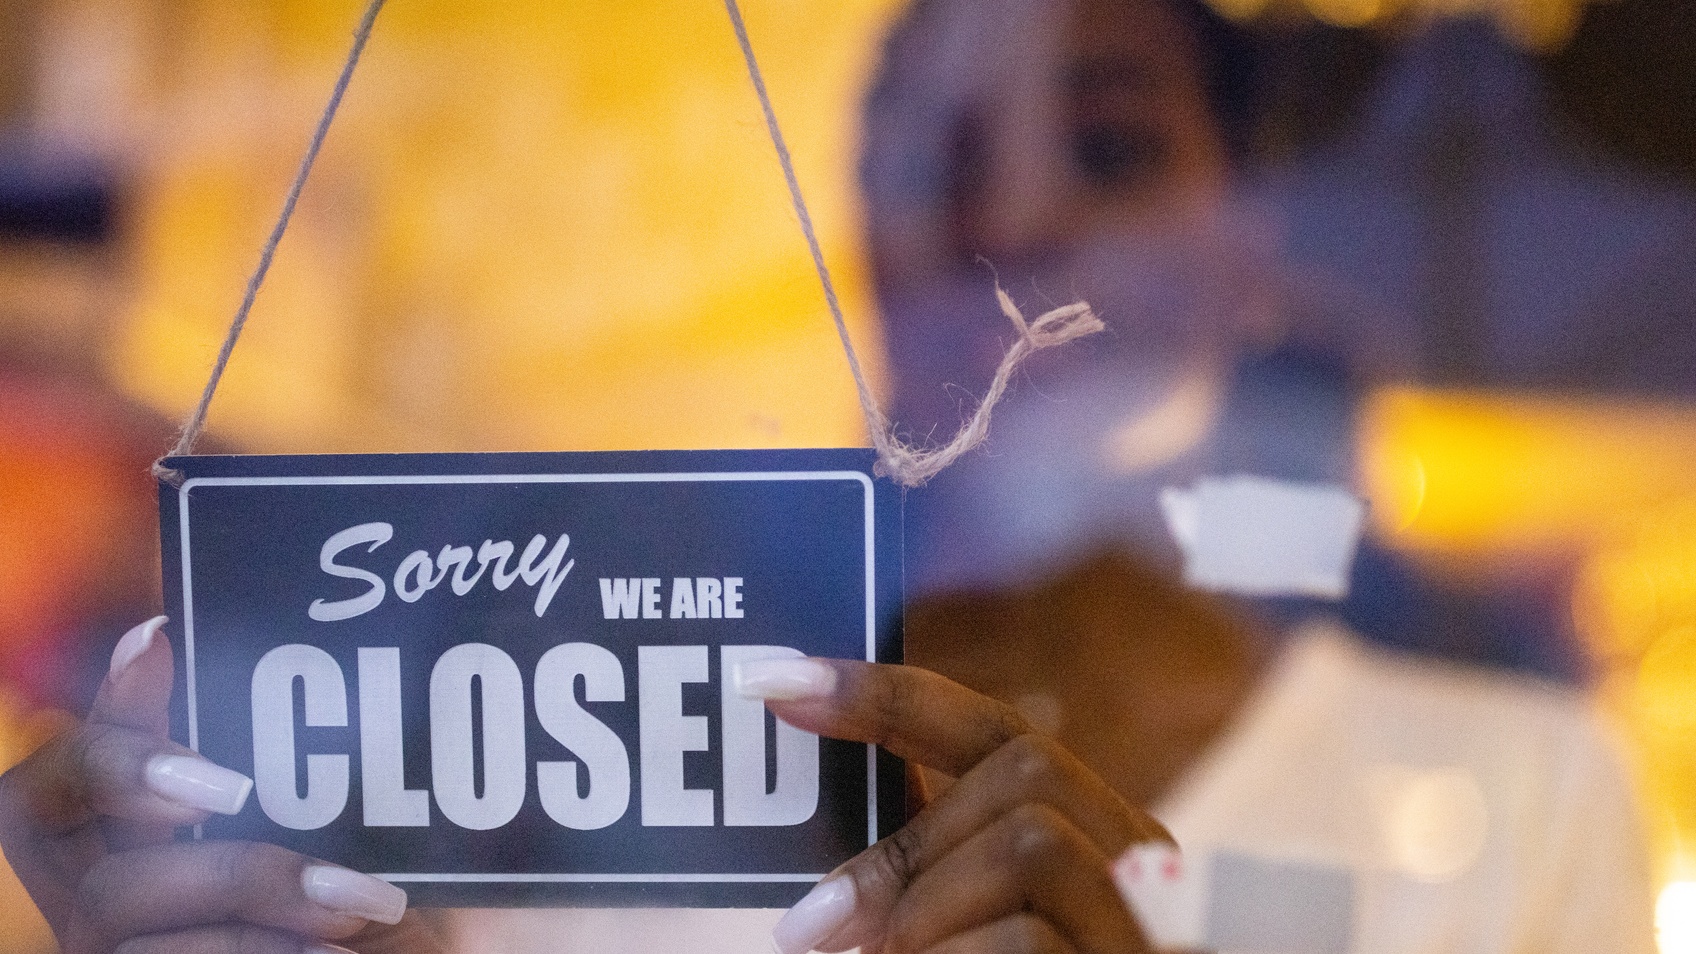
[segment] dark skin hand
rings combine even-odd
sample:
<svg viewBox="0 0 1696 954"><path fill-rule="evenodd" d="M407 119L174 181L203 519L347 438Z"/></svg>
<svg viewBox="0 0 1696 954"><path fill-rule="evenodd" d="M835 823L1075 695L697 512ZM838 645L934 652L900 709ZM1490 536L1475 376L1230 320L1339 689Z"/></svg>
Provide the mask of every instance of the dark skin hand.
<svg viewBox="0 0 1696 954"><path fill-rule="evenodd" d="M155 637L126 665L105 680L87 720L58 736L0 778L0 842L7 859L50 924L65 954L324 954L341 946L369 954L434 954L444 947L412 912L392 926L349 911L392 900L354 874L274 846L232 841L177 842L174 830L204 821L212 812L189 804L195 796L163 794L147 780L158 757L180 757L211 765L167 738L167 709L173 675L172 651L166 638ZM337 905L312 900L304 887L314 872L343 888ZM348 885L378 902L348 903Z"/></svg>
<svg viewBox="0 0 1696 954"><path fill-rule="evenodd" d="M824 691L767 703L784 721L821 735L876 744L954 781L899 831L851 860L826 879L824 886L851 885L851 903L805 946L835 952L861 945L869 954L1033 952L1116 954L1149 950L1146 940L1112 882L1110 863L1132 844L1171 838L1056 742L1034 732L1018 710L923 669L833 660L784 660L828 674ZM441 940L411 911L392 926L309 897L302 876L327 865L274 846L244 842L177 842L172 832L210 816L150 782L150 768L160 756L201 760L164 734L173 671L170 644L161 636L105 681L90 716L0 778L0 845L68 954L325 954L338 948L370 954L442 952Z"/></svg>
<svg viewBox="0 0 1696 954"><path fill-rule="evenodd" d="M1112 881L1110 863L1133 843L1171 840L1159 823L1125 803L1109 786L1057 743L1036 733L1015 709L923 669L835 660L796 660L792 664L829 669L804 698L767 699L772 712L791 725L829 737L881 745L897 755L956 780L900 830L837 869L814 894L841 896L840 884L851 884L852 905L834 917L792 916L789 930L779 926L779 944L787 953L810 946L833 952L861 946L870 954L991 954L997 952L1116 954L1149 950L1147 942Z"/></svg>

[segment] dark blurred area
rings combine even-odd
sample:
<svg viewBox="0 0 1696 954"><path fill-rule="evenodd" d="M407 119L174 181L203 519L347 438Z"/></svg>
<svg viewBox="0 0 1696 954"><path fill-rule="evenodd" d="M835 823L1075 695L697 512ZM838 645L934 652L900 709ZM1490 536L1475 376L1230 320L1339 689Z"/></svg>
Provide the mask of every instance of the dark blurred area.
<svg viewBox="0 0 1696 954"><path fill-rule="evenodd" d="M19 151L0 155L0 167L6 174L0 181L0 231L8 245L47 244L95 249L113 242L117 227L114 188L98 170L73 160L67 164L56 163L51 156L32 156Z"/></svg>

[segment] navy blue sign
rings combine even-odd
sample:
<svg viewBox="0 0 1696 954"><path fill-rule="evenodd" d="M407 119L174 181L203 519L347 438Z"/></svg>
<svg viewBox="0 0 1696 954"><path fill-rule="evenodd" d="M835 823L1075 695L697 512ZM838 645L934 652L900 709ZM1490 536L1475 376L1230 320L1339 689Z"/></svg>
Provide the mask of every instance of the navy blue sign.
<svg viewBox="0 0 1696 954"><path fill-rule="evenodd" d="M255 779L254 795L239 815L210 819L196 837L264 840L391 879L424 905L558 904L764 907L790 905L819 877L899 825L905 799L900 762L870 746L820 739L782 724L729 686L739 661L801 655L900 661L900 497L886 481L873 480L868 450L177 458L167 462L187 475L182 488L160 488L166 601L183 634L177 726L186 745Z"/></svg>

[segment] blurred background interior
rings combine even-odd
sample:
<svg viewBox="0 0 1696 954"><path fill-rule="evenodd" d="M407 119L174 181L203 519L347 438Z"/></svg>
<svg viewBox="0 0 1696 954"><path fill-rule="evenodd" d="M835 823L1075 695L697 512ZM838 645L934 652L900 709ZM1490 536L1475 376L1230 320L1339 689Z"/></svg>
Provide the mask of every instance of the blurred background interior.
<svg viewBox="0 0 1696 954"><path fill-rule="evenodd" d="M1349 404L1349 467L1372 508L1369 554L1418 579L1413 596L1377 606L1370 588L1345 610L1369 638L1593 690L1636 743L1656 841L1663 954L1696 954L1696 83L1696 16L1682 0L1290 0L1196 0L1211 39L1210 90L1225 150L1165 157L1180 178L1223 166L1207 217L1143 276L1230 252L1172 312L1220 339L1246 332L1205 321L1259 294L1213 278L1275 268L1285 291L1327 303L1311 324L1362 375ZM411 0L389 6L211 413L217 447L259 453L854 446L865 443L858 405L720 7L716 3L480 4ZM359 5L337 0L0 0L0 762L8 766L88 700L115 637L157 605L157 528L148 467L195 398L337 68ZM860 170L867 89L901 0L748 0L748 18L852 321L898 419L933 396L940 424L988 381L967 358L1006 337L996 313L923 335L902 330L902 267L873 267L882 204L874 151ZM1236 399L1219 379L1180 376L1104 453L1120 475L1152 473L1194 441L1196 422ZM0 951L43 952L52 942L14 881L0 889ZM1005 413L1013 448L1023 405L1093 402L1054 365L1031 370ZM1019 299L1069 298L1079 283L1042 285L1012 251L990 257ZM1104 176L1150 161L1131 144L1109 140L1079 146ZM1412 599L1439 637L1413 637L1384 624ZM919 551L909 572L921 588L933 567ZM1135 351L1146 342L1127 335L1102 348ZM971 226L1006 240L1005 222Z"/></svg>

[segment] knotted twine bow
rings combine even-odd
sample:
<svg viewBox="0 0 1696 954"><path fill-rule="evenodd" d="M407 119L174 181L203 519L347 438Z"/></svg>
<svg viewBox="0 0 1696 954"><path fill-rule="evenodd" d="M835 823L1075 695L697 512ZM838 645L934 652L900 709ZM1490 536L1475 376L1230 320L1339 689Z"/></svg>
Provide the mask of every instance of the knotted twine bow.
<svg viewBox="0 0 1696 954"><path fill-rule="evenodd" d="M788 187L793 208L805 237L828 307L849 364L868 431L879 458L873 472L906 487L919 487L987 439L992 410L1002 397L1019 365L1034 352L1103 330L1104 325L1085 301L1055 308L1029 322L999 284L994 288L1002 311L1015 326L1019 337L1005 353L987 392L973 414L948 443L940 447L918 447L900 440L873 396L846 325L845 318L787 147L736 0L724 0ZM165 457L189 455L205 427L209 407L320 150L385 0L371 0L354 37L354 42L275 225L224 340L199 402L186 420L176 445L153 465L154 477L180 487L184 475L162 463Z"/></svg>
<svg viewBox="0 0 1696 954"><path fill-rule="evenodd" d="M992 408L1001 400L1018 366L1031 354L1103 330L1104 326L1085 301L1054 308L1029 323L999 284L994 288L1002 310L1018 329L1019 337L1004 355L990 387L973 414L948 444L937 448L913 447L896 437L889 422L871 400L859 375L855 375L872 439L880 457L873 472L886 476L905 487L919 487L988 438Z"/></svg>

